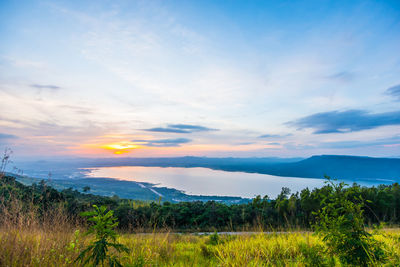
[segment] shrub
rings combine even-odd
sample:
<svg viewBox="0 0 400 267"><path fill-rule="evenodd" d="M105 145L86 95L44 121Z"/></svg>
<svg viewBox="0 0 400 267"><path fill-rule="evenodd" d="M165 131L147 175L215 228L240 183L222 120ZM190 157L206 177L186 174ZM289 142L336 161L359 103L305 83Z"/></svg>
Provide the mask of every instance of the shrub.
<svg viewBox="0 0 400 267"><path fill-rule="evenodd" d="M118 252L128 252L129 250L125 245L117 243L116 240L117 235L114 229L118 224L113 216L113 210L106 212L106 206L99 207L93 204L94 209L95 210L81 213L81 216L88 217L90 218L87 220L94 223L85 234L87 235L94 234L95 238L80 254L75 261L80 261L84 264L92 263L93 266L104 265L105 260L110 266L122 266L115 256L110 256L108 252L110 248L114 248Z"/></svg>
<svg viewBox="0 0 400 267"><path fill-rule="evenodd" d="M327 176L330 186L330 190L322 196L322 208L316 213L317 219L315 226L316 233L322 236L332 254L337 254L342 262L346 264L361 266L367 266L371 264L376 264L385 260L385 254L382 243L374 239L373 235L366 231L364 224L363 210L364 202L361 196L351 197L351 190L345 188L346 185L343 182L336 184Z"/></svg>

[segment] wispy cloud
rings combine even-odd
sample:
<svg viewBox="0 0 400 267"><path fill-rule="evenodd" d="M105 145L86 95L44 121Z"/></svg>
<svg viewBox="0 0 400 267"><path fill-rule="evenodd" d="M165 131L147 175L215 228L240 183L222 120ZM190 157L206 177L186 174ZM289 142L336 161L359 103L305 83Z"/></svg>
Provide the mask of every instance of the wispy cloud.
<svg viewBox="0 0 400 267"><path fill-rule="evenodd" d="M168 125L168 127L180 129L189 131L193 132L204 131L213 131L217 129L213 129L206 127L198 125L179 124L174 124L172 125Z"/></svg>
<svg viewBox="0 0 400 267"><path fill-rule="evenodd" d="M360 148L364 147L387 146L400 145L400 135L390 137L386 138L381 138L373 140L345 140L341 141L323 142L311 142L306 145L310 148L336 149L349 149Z"/></svg>
<svg viewBox="0 0 400 267"><path fill-rule="evenodd" d="M356 75L352 72L348 71L341 71L343 72L338 72L331 75L327 76L328 79L341 82L349 82L353 80L354 80L355 76Z"/></svg>
<svg viewBox="0 0 400 267"><path fill-rule="evenodd" d="M147 129L145 129L145 131L156 132L175 133L187 133L200 132L211 131L215 131L218 129L214 129L198 125L180 124L171 124L166 127L158 127Z"/></svg>
<svg viewBox="0 0 400 267"><path fill-rule="evenodd" d="M8 134L0 133L0 139L16 139L19 137L11 134Z"/></svg>
<svg viewBox="0 0 400 267"><path fill-rule="evenodd" d="M276 142L269 142L271 143L267 143L267 145L280 145L280 143Z"/></svg>
<svg viewBox="0 0 400 267"><path fill-rule="evenodd" d="M372 114L364 110L349 110L345 111L335 111L318 113L285 123L288 125L301 129L308 129L306 128L314 129L314 134L342 133L358 131L376 128L381 126L394 125L400 125L400 111L389 112Z"/></svg>
<svg viewBox="0 0 400 267"><path fill-rule="evenodd" d="M187 133L189 132L184 130L171 128L165 127L154 127L156 128L145 129L145 131L156 132L174 133Z"/></svg>
<svg viewBox="0 0 400 267"><path fill-rule="evenodd" d="M282 138L290 136L292 136L292 134L265 134L258 137L261 138Z"/></svg>
<svg viewBox="0 0 400 267"><path fill-rule="evenodd" d="M237 145L244 146L248 145L252 145L256 143L254 142L239 142L234 145Z"/></svg>
<svg viewBox="0 0 400 267"><path fill-rule="evenodd" d="M336 149L351 148L365 147L376 146L382 146L387 145L400 144L400 136L395 136L397 137L381 139L369 141L360 141L356 140L348 141L326 142L320 143L318 146L322 148L332 148Z"/></svg>
<svg viewBox="0 0 400 267"><path fill-rule="evenodd" d="M37 89L47 89L56 90L61 89L61 87L54 85L49 85L35 84L31 84L30 86Z"/></svg>
<svg viewBox="0 0 400 267"><path fill-rule="evenodd" d="M174 139L168 139L148 140L132 140L132 142L137 143L139 143L144 146L153 147L177 147L181 145L182 144L188 143L192 141L191 139L183 138L178 138Z"/></svg>
<svg viewBox="0 0 400 267"><path fill-rule="evenodd" d="M385 91L385 94L389 95L393 97L398 101L400 101L400 84L393 86L389 88Z"/></svg>
<svg viewBox="0 0 400 267"><path fill-rule="evenodd" d="M363 140L365 141L355 140L336 141L330 142L310 142L302 144L303 143L297 143L291 142L284 144L284 148L295 149L305 149L303 150L312 149L353 149L367 147L374 147L395 146L400 145L400 135L399 135L388 138L382 138L374 140ZM270 145L275 144L273 143L269 143Z"/></svg>

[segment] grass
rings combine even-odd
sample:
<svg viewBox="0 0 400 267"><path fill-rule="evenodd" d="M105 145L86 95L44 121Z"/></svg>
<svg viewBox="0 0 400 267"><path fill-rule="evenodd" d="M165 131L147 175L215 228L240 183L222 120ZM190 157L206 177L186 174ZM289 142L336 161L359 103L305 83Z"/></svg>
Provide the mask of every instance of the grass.
<svg viewBox="0 0 400 267"><path fill-rule="evenodd" d="M276 234L230 235L222 235L217 238L209 236L199 236L188 234L156 233L150 234L121 234L117 241L128 246L131 251L127 254L121 254L119 259L124 266L341 266L337 258L324 252L325 248L324 244L317 236L307 232L292 232L290 233ZM72 261L78 256L81 248L88 244L90 237L84 237L81 231L63 230L23 229L0 229L0 266L80 266ZM397 266L400 261L400 229L385 229L376 238L383 242L390 258L385 266Z"/></svg>

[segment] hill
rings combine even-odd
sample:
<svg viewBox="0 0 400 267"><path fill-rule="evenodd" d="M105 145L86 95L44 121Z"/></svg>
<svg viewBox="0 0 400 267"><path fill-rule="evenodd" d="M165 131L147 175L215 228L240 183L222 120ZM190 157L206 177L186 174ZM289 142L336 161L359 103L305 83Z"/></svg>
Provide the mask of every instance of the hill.
<svg viewBox="0 0 400 267"><path fill-rule="evenodd" d="M400 180L400 159L390 158L378 158L366 157L348 156L326 155L321 156L314 156L307 159L296 162L274 165L269 168L267 167L265 171L275 175L286 176L306 177L313 178L319 178L328 175L335 178L346 179L381 179Z"/></svg>

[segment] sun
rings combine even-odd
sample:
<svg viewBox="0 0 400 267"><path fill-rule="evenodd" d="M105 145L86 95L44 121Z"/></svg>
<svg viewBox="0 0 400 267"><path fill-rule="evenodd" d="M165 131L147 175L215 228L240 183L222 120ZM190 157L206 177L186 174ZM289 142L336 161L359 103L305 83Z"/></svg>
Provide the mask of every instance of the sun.
<svg viewBox="0 0 400 267"><path fill-rule="evenodd" d="M124 154L132 152L132 150L138 149L140 146L131 142L119 142L115 143L107 144L101 146L101 148L111 151L115 154L120 155L120 154Z"/></svg>

